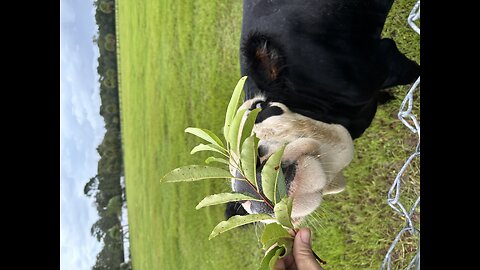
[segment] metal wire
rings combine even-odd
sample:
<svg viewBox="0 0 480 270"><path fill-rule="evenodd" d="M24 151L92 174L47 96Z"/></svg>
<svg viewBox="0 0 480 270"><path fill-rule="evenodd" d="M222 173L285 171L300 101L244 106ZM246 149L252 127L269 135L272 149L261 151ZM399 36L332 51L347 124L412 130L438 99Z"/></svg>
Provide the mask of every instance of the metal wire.
<svg viewBox="0 0 480 270"><path fill-rule="evenodd" d="M401 196L401 179L413 159L420 156L420 125L414 113L412 112L414 99L413 98L413 93L417 90L420 83L420 76L416 81L412 86L406 95L400 107L398 117L403 124L413 133L417 134L418 138L417 144L414 152L408 158L397 175L390 189L389 189L387 202L392 208L406 220L404 227L400 231L394 239L386 254L380 269L391 270L391 257L396 246L404 233L409 233L412 235L420 235L420 231L416 228L414 223L411 218L420 203L420 195L416 200L408 212L400 200ZM407 19L407 21L410 26L416 33L420 35L420 29L415 23L416 20L420 19L420 0L416 2ZM408 265L406 270L412 269L414 266L416 270L420 270L420 247L419 236L416 253L415 255Z"/></svg>

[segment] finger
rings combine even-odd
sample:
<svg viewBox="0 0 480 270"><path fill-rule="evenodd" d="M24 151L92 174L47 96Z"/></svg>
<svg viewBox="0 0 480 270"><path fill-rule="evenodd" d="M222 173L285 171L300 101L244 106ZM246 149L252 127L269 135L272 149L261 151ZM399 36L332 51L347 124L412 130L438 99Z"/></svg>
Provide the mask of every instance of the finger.
<svg viewBox="0 0 480 270"><path fill-rule="evenodd" d="M311 235L310 230L306 228L301 228L297 234L294 241L293 254L298 270L323 270L318 263L315 258L312 252L311 247Z"/></svg>
<svg viewBox="0 0 480 270"><path fill-rule="evenodd" d="M277 261L274 267L274 270L286 270L285 263L284 259L281 259Z"/></svg>
<svg viewBox="0 0 480 270"><path fill-rule="evenodd" d="M285 264L285 268L288 270L297 270L297 267L296 267L294 258L292 254L291 254L283 258Z"/></svg>

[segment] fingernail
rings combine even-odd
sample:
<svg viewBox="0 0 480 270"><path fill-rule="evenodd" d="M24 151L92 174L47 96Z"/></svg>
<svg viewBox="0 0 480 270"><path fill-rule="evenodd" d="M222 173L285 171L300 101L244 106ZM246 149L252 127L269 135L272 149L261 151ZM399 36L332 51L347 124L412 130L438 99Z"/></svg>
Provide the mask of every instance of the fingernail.
<svg viewBox="0 0 480 270"><path fill-rule="evenodd" d="M300 237L303 243L309 245L310 245L310 238L311 234L309 229L305 229L300 232Z"/></svg>

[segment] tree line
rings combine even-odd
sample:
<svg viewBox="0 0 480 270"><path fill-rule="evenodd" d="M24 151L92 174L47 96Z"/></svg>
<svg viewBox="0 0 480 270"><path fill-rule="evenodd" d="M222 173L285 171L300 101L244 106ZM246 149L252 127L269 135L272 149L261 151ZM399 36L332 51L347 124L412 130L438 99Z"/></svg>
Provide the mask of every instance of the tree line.
<svg viewBox="0 0 480 270"><path fill-rule="evenodd" d="M97 70L99 78L101 105L99 111L104 120L106 132L102 141L96 149L100 157L96 175L88 180L84 188L85 195L93 199L100 218L93 224L90 231L93 237L102 243L102 250L97 254L95 264L91 269L96 270L131 269L131 263L130 258L124 258L124 242L125 236L128 232L121 225L122 206L126 203L125 191L121 184L121 179L123 175L123 159L121 142L119 100L117 68L115 14L115 2L111 0L95 0L93 5L96 9L95 18L98 29L97 35L93 37L93 42L99 47L99 53Z"/></svg>

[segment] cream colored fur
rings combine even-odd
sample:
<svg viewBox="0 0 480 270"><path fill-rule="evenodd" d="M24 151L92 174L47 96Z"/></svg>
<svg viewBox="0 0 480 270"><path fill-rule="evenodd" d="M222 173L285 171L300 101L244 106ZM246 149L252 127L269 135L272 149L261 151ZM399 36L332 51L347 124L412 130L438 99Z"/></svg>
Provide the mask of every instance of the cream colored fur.
<svg viewBox="0 0 480 270"><path fill-rule="evenodd" d="M278 106L285 112L280 115L270 117L255 125L253 131L260 140L259 145L267 146L268 154L262 157L261 161L267 158L283 144L287 145L281 162L297 162L297 172L287 194L294 199L292 216L295 220L299 220L311 213L320 205L323 195L337 193L343 191L345 186L345 180L341 171L352 161L354 151L352 139L347 130L342 125L324 123L290 111L286 106L280 103L273 102L270 106ZM256 101L265 99L261 96L246 101L239 109L249 109Z"/></svg>

